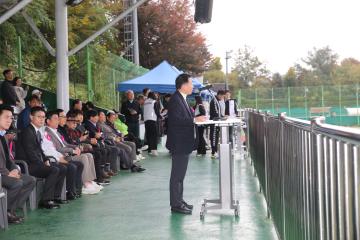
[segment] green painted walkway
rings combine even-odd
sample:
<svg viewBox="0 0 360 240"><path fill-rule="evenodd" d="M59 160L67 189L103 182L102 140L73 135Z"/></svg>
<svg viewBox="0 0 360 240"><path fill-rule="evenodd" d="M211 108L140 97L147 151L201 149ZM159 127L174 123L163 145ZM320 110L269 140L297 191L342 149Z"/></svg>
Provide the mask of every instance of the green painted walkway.
<svg viewBox="0 0 360 240"><path fill-rule="evenodd" d="M217 198L218 190L218 160L212 160L208 157L192 157L186 177L184 196L187 201L195 205L193 215L189 216L175 214L171 214L168 201L168 184L170 172L171 160L164 150L157 159L149 157L142 163L148 170L140 174L122 173L118 176L114 177L111 185L107 187L98 196L85 196L57 210L38 210L30 212L27 220L23 225L12 226L5 232L0 232L0 240L41 240L45 239L88 240L103 239L107 240L118 239L129 239L133 240L140 239L174 239L178 240L193 239L225 239L245 239L249 240L260 239L277 239L271 220L267 219L262 195L258 191L257 181L253 174L248 160L237 159L235 164L236 172L236 195L240 201L240 218L236 219L231 211L208 211L204 221L200 221L199 214L202 198Z"/></svg>

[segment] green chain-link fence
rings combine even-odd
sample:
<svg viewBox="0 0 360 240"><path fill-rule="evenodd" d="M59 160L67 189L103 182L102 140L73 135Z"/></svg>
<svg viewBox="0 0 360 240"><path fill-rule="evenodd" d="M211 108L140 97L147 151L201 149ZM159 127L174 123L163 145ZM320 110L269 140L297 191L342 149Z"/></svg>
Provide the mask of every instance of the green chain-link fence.
<svg viewBox="0 0 360 240"><path fill-rule="evenodd" d="M107 51L100 45L90 45L77 53L75 56L70 57L69 61L70 65L70 98L78 98L84 101L92 101L99 107L108 109L119 108L119 94L116 89L118 84L123 81L137 77L147 72L148 70L132 63L121 57ZM18 41L10 42L3 46L0 46L0 51L2 58L0 61L0 69L1 73L5 68L10 68L14 70L16 76L21 76L26 84L49 91L53 97L50 104L52 106L56 106L56 95L52 94L56 92L56 65L52 64L43 67L35 67L31 60L29 61L26 55L22 53L21 39L19 37Z"/></svg>
<svg viewBox="0 0 360 240"><path fill-rule="evenodd" d="M360 125L359 90L360 92L359 84L353 85L324 86L308 87L300 87L256 89L243 89L238 92L238 102L242 108L253 108L265 111L269 111L274 114L285 112L289 116L297 118L306 119L316 116L325 116L327 124L328 123L339 125L350 126Z"/></svg>

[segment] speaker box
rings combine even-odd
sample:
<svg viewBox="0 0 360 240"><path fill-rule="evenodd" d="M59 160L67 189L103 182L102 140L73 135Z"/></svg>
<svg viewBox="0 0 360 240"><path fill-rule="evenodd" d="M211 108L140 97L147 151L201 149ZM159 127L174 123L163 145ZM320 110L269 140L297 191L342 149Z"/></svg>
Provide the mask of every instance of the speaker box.
<svg viewBox="0 0 360 240"><path fill-rule="evenodd" d="M203 23L207 23L211 22L212 14L212 12L213 0L196 0L195 5L195 22Z"/></svg>

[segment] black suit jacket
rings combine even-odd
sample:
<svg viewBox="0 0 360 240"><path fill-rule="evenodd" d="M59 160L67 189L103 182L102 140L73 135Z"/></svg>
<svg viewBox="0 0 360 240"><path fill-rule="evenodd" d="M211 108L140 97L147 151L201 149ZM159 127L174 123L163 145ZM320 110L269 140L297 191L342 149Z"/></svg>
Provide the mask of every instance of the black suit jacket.
<svg viewBox="0 0 360 240"><path fill-rule="evenodd" d="M30 124L27 128L24 129L20 132L18 140L16 144L16 158L19 159L25 160L28 164L33 165L43 165L46 160L46 158L42 150L41 146L41 142L38 141L36 134L35 128Z"/></svg>
<svg viewBox="0 0 360 240"><path fill-rule="evenodd" d="M1 94L4 105L5 104L12 106L16 105L16 102L19 101L19 100L15 91L15 89L11 82L7 80L6 80L2 83L1 88Z"/></svg>
<svg viewBox="0 0 360 240"><path fill-rule="evenodd" d="M172 96L169 102L168 107L168 119L167 140L166 145L167 149L169 149L171 153L176 154L188 154L192 152L197 146L197 137L196 130L194 122L194 114L187 103L182 96L180 92L176 91Z"/></svg>
<svg viewBox="0 0 360 240"><path fill-rule="evenodd" d="M230 111L229 106L230 108L230 103L228 99L225 103L225 115L230 115ZM237 116L238 113L237 108L237 101L234 99L229 99L233 101L234 101L234 112Z"/></svg>
<svg viewBox="0 0 360 240"><path fill-rule="evenodd" d="M8 175L10 171L14 170L12 169L17 169L17 168L15 164L10 158L9 153L9 149L6 140L3 136L0 136L0 174L3 175Z"/></svg>

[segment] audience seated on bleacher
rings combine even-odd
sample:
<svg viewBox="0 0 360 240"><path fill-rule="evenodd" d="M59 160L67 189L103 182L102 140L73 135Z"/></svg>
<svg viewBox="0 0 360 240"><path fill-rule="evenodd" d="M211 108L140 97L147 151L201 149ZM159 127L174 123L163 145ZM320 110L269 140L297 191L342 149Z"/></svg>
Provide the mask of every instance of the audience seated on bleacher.
<svg viewBox="0 0 360 240"><path fill-rule="evenodd" d="M20 102L14 88L13 83L13 74L12 70L8 69L7 69L3 71L4 79L6 81L4 81L1 86L1 93L3 104L8 105L12 107L18 106L20 103Z"/></svg>
<svg viewBox="0 0 360 240"><path fill-rule="evenodd" d="M76 182L76 192L72 189L67 189L67 198L70 200L80 196L82 191L85 194L94 194L99 192L103 188L92 181L96 179L96 175L93 156L91 153L84 153L78 145L73 145L68 143L65 139L64 134L67 135L66 131L65 126L60 126L63 130L64 135L59 131L60 125L66 124L66 116L64 111L58 109L55 113L59 115L55 116L53 112L51 117L47 121L47 126L44 131L47 133L47 137L53 144L57 152L61 153L69 162L77 165L79 161L83 166L83 170L81 176ZM81 188L83 184L84 188ZM48 111L48 116L50 113Z"/></svg>
<svg viewBox="0 0 360 240"><path fill-rule="evenodd" d="M24 129L30 125L30 113L32 108L35 107L41 107L41 102L39 98L36 96L34 95L29 98L28 105L26 106L24 110L22 110L18 116L17 121L17 129L20 130Z"/></svg>
<svg viewBox="0 0 360 240"><path fill-rule="evenodd" d="M20 103L17 105L16 109L16 113L20 113L25 107L25 100L27 96L28 89L28 85L25 89L22 87L22 80L20 77L16 77L13 79L13 83L15 90L16 93Z"/></svg>
<svg viewBox="0 0 360 240"><path fill-rule="evenodd" d="M41 106L45 111L45 112L48 111L46 104L42 101L42 92L40 90L36 89L33 90L31 95L33 96L37 96L40 100Z"/></svg>
<svg viewBox="0 0 360 240"><path fill-rule="evenodd" d="M6 132L10 127L12 123L13 119L13 111L12 107L4 105L0 105L0 142L1 140L0 149L0 172L2 180L2 185L7 191L8 222L15 224L21 223L24 219L24 218L16 215L15 210L23 206L28 198L35 185L36 181L34 177L29 176L21 174L20 170L10 157L10 153L7 142L4 136Z"/></svg>
<svg viewBox="0 0 360 240"><path fill-rule="evenodd" d="M100 129L97 125L99 119L98 112L95 110L88 110L87 113L87 119L84 124L84 126L89 133L89 137L91 138L95 138L97 142L97 144L92 146L95 148L99 148L106 152L107 159L107 163L112 169L106 167L105 170L109 175L114 175L114 171L116 175L116 165L119 157L121 161L128 161L128 157L126 155L125 151L121 149L119 149L111 143L110 143L103 138L103 134Z"/></svg>
<svg viewBox="0 0 360 240"><path fill-rule="evenodd" d="M45 111L40 107L35 107L31 109L30 116L30 125L21 131L18 137L18 141L16 143L16 158L24 160L28 163L30 175L39 178L45 178L45 183L42 198L40 203L40 207L51 209L58 208L61 206L57 203L62 203L61 197L61 193L66 173L66 167L56 162L50 162L50 160L44 153L41 147L41 144L43 140L43 129L45 122Z"/></svg>
<svg viewBox="0 0 360 240"><path fill-rule="evenodd" d="M133 161L137 161L136 146L136 144L132 142L124 141L124 140L120 134L118 135L114 133L112 128L108 125L106 123L106 117L104 112L100 111L99 114L99 120L97 124L103 134L104 139L120 149L123 149L125 152L127 157L128 157Z"/></svg>
<svg viewBox="0 0 360 240"><path fill-rule="evenodd" d="M57 111L48 111L46 115L46 125L44 135L44 140L42 144L42 148L45 154L45 155L54 157L57 163L66 167L66 180L67 200L73 200L81 196L82 186L82 175L84 166L82 161L75 161L80 159L75 156L80 155L80 149L65 149L65 146L63 146L62 141L57 130L58 125L59 121L59 117ZM45 143L49 140L50 144ZM74 154L74 156L71 155Z"/></svg>

